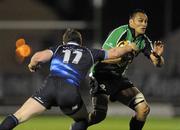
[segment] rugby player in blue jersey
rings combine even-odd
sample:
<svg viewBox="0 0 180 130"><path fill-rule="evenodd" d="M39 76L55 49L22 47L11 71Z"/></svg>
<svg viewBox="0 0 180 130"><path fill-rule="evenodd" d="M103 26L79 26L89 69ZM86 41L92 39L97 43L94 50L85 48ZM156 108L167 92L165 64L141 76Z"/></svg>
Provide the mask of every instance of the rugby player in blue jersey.
<svg viewBox="0 0 180 130"><path fill-rule="evenodd" d="M114 58L118 58L122 56L135 50L135 47L132 45L128 45L124 47L119 47L111 49L107 51L98 49L90 49L82 46L82 39L81 34L77 31L73 29L67 29L63 36L63 45L59 45L42 51L36 52L32 57L30 62L28 66L30 71L34 72L38 69L39 65L46 62L50 62L50 71L49 75L42 85L22 106L22 107L13 114L10 115L5 118L0 125L0 130L11 130L19 124L26 121L34 115L39 114L46 110L51 108L53 106L57 106L61 109L63 113L74 119L75 123L71 125L71 130L86 130L88 126L92 124L90 118L89 120L89 115L83 102L81 96L79 92L79 88L86 75L90 68L95 62Z"/></svg>

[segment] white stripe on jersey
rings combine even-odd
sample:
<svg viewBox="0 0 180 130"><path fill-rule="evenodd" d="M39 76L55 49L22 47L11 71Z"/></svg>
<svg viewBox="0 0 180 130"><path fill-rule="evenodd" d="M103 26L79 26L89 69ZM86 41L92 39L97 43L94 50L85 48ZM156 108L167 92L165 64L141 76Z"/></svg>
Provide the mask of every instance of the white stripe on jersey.
<svg viewBox="0 0 180 130"><path fill-rule="evenodd" d="M54 53L52 54L56 54L56 53L58 50L62 45L59 45L56 49Z"/></svg>
<svg viewBox="0 0 180 130"><path fill-rule="evenodd" d="M153 52L154 48L151 40L144 34L144 36L148 41L150 44L151 48L151 52Z"/></svg>

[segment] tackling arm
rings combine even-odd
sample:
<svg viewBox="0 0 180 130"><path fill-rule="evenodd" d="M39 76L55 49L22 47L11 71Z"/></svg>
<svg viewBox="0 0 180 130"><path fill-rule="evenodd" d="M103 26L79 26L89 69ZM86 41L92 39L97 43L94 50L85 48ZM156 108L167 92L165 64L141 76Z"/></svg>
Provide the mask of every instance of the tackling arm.
<svg viewBox="0 0 180 130"><path fill-rule="evenodd" d="M35 72L39 63L44 63L48 61L52 58L53 52L52 51L47 49L48 50L45 50L37 52L33 55L29 64L28 67L31 72Z"/></svg>
<svg viewBox="0 0 180 130"><path fill-rule="evenodd" d="M121 57L130 52L136 51L137 49L135 44L134 43L130 44L127 44L123 46L116 47L109 50L108 51L108 59L101 62L104 63L109 63L113 64L114 62L114 64L119 62L119 60L120 62L122 58Z"/></svg>

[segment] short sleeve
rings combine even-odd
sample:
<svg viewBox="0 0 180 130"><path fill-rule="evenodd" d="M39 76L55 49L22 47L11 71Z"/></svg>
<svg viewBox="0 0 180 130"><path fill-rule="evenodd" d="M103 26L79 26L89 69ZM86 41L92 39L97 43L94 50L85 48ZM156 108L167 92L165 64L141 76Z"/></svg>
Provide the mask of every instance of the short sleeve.
<svg viewBox="0 0 180 130"><path fill-rule="evenodd" d="M53 53L53 54L57 52L55 51L59 50L57 49L63 45L55 45L57 46L52 46L47 49L51 50Z"/></svg>
<svg viewBox="0 0 180 130"><path fill-rule="evenodd" d="M95 62L98 61L99 61L103 60L107 58L107 51L99 49L90 49L92 53L93 58Z"/></svg>
<svg viewBox="0 0 180 130"><path fill-rule="evenodd" d="M52 46L48 48L50 50L54 53L56 51L57 47L58 46Z"/></svg>
<svg viewBox="0 0 180 130"><path fill-rule="evenodd" d="M110 33L108 37L105 41L102 47L104 50L108 50L112 48L116 47L117 44L122 37L122 35L123 37L125 33L126 35L128 25L125 25L121 26L115 29Z"/></svg>

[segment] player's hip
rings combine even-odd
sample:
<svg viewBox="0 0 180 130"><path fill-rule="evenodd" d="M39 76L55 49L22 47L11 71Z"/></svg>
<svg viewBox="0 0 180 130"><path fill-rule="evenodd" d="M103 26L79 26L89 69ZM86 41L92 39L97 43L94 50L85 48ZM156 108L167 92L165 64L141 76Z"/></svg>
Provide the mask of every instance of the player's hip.
<svg viewBox="0 0 180 130"><path fill-rule="evenodd" d="M106 76L106 78L99 77L96 77L97 81L101 87L103 87L108 95L113 95L117 93L117 92L125 89L130 88L134 86L133 84L128 78L121 75L119 76L109 77L109 80Z"/></svg>
<svg viewBox="0 0 180 130"><path fill-rule="evenodd" d="M47 79L41 87L34 93L32 97L43 105L48 109L50 109L52 105L53 106L58 106L63 107L72 106L72 107L77 105L81 103L81 98L77 87L70 84L63 79L51 77L48 77Z"/></svg>

